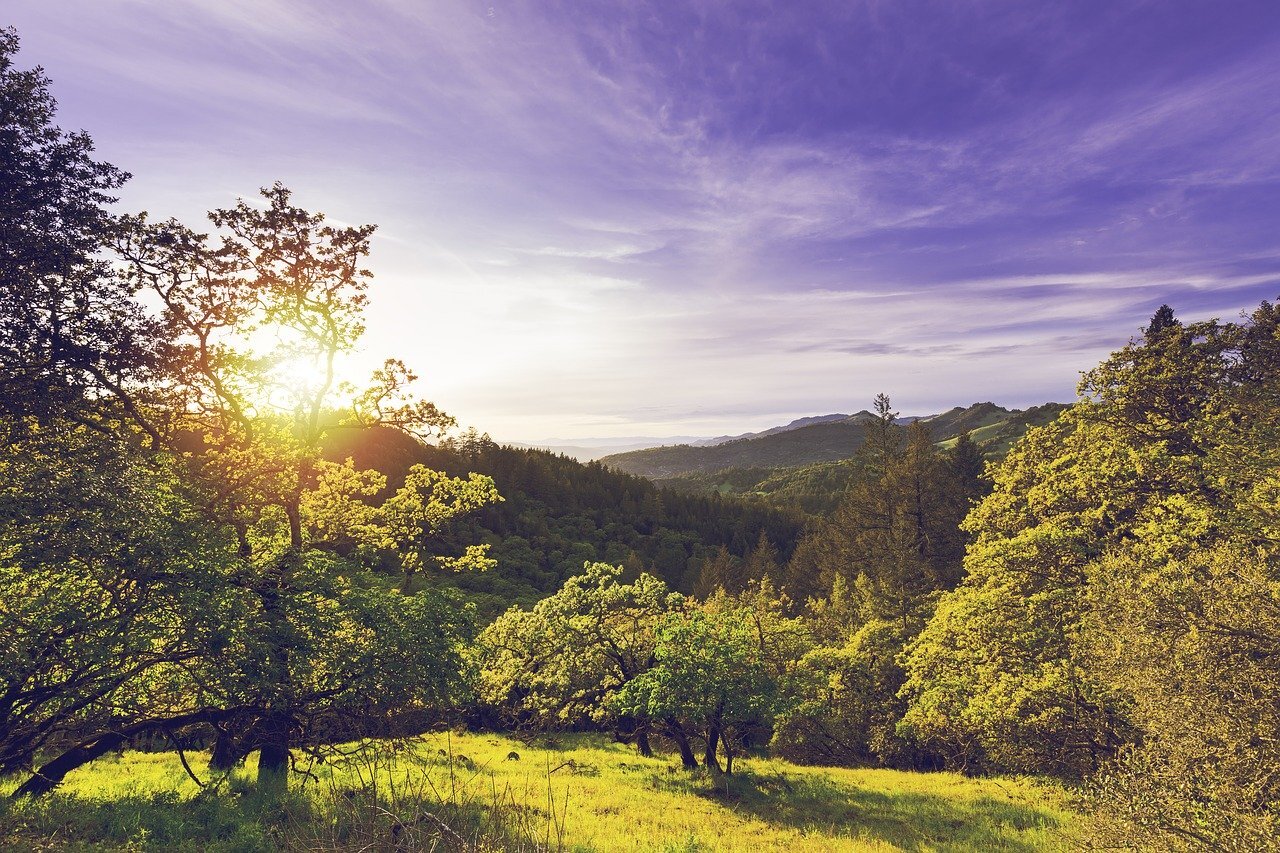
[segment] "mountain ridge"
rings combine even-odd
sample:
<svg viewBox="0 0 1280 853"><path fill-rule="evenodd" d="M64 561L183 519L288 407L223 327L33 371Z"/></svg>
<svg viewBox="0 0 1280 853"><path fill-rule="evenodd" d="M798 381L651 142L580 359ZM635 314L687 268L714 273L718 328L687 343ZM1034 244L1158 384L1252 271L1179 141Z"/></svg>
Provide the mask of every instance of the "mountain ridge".
<svg viewBox="0 0 1280 853"><path fill-rule="evenodd" d="M795 419L785 425L777 426L756 432L749 432L736 435L726 435L689 442L693 446L714 446L744 439L757 438L801 428L815 424L842 420L853 417L847 414L839 413L806 417Z"/></svg>
<svg viewBox="0 0 1280 853"><path fill-rule="evenodd" d="M612 469L662 482L689 475L706 475L731 469L782 469L852 459L862 442L866 424L876 416L864 410L851 415L826 415L798 419L786 425L712 444L683 444L655 447L605 455L598 460ZM938 444L951 443L963 432L970 432L990 455L1001 456L1030 426L1051 421L1070 404L1052 402L1021 409L1008 409L988 400L926 416L898 418L900 425L920 420Z"/></svg>

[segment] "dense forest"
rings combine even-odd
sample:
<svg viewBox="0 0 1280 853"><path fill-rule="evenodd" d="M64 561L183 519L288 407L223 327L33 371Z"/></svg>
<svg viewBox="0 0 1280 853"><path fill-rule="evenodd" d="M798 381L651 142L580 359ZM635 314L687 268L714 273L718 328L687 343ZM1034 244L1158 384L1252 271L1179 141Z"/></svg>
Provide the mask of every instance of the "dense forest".
<svg viewBox="0 0 1280 853"><path fill-rule="evenodd" d="M492 478L504 500L481 507L438 532L433 547L442 553L460 553L468 542L488 543L494 564L492 570L437 576L434 580L460 589L480 607L482 615L495 616L513 602L529 604L551 593L588 563L600 561L626 567L630 577L647 570L678 591L689 592L698 584L703 565L720 552L749 561L763 542L777 560L788 560L803 530L802 514L761 504L661 489L645 479L612 471L597 463L584 464L546 451L498 445L473 429L430 446L391 428L335 432L324 438L324 455L335 462L351 457L358 467L379 470L393 484L401 483L411 465L420 464L460 477L474 471Z"/></svg>
<svg viewBox="0 0 1280 853"><path fill-rule="evenodd" d="M282 799L315 760L443 723L522 735L598 731L717 779L734 775L744 757L774 754L798 763L1051 776L1074 788L1088 813L1090 843L1113 848L1259 850L1280 847L1280 477L1280 309L1266 302L1238 321L1182 323L1169 308L1082 379L1079 402L1043 418L994 462L965 430L943 445L925 421L902 425L889 396L877 396L828 500L801 513L724 497L670 491L606 467L494 444L414 394L414 371L390 357L362 389L346 389L336 377L363 332L372 226L343 225L300 207L282 184L210 214L205 230L114 209L126 173L94 159L90 136L58 130L47 78L14 65L18 36L0 32L0 436L0 770L16 801L48 796L76 769L124 748L207 750L210 774L255 762L258 793Z"/></svg>

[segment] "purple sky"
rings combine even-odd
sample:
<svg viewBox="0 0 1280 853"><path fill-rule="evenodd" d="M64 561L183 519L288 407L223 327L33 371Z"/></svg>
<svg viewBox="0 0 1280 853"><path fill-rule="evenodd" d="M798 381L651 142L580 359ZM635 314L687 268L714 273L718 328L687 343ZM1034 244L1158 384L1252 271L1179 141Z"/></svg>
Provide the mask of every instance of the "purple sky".
<svg viewBox="0 0 1280 853"><path fill-rule="evenodd" d="M201 213L280 178L302 203L345 221L380 223L365 364L394 353L419 368L429 395L462 420L504 439L743 432L817 413L860 409L882 390L907 414L989 399L1011 406L1072 398L1077 375L1123 343L1165 301L1185 318L1228 317L1280 293L1280 1L1011 2L506 2L219 0L8 0L0 17L23 37L19 65L46 67L65 128L89 130L103 157L134 173L123 203L199 225Z"/></svg>

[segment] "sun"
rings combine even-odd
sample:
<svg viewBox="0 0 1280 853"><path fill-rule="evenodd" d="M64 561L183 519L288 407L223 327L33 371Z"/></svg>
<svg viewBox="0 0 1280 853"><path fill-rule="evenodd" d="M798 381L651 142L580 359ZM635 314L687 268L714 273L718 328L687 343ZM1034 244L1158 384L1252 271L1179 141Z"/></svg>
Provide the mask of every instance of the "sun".
<svg viewBox="0 0 1280 853"><path fill-rule="evenodd" d="M269 353L260 359L255 383L257 387L251 396L267 408L279 411L293 411L300 407L308 408L318 400L323 404L330 404L341 381L335 371L328 368L324 357L321 353L292 351L283 349Z"/></svg>

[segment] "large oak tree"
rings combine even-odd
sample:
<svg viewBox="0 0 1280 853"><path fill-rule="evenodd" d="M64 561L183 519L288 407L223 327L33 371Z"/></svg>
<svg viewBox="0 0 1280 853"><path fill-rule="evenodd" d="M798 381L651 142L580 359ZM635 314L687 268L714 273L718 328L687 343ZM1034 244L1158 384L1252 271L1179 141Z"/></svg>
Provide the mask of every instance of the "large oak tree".
<svg viewBox="0 0 1280 853"><path fill-rule="evenodd" d="M16 35L0 33L0 185L0 415L3 419L5 489L0 494L0 650L6 665L0 691L0 770L36 766L21 794L46 792L74 767L141 734L210 726L218 730L219 756L230 763L257 749L260 781L280 788L294 749L356 732L342 720L370 721L447 702L460 686L467 612L436 592L412 592L412 574L430 563L456 569L486 564L482 548L434 562L428 539L456 516L499 498L489 477L453 478L417 466L400 488L379 504L385 477L320 458L325 432L381 426L429 437L453 425L451 418L407 390L415 375L391 359L359 394L339 383L340 366L362 336L372 226L338 226L292 203L290 191L277 184L250 201L210 213L211 233L108 211L124 173L93 160L87 134L65 134L52 124L54 103L41 72L13 70ZM389 560L405 570L401 593L371 571Z"/></svg>

